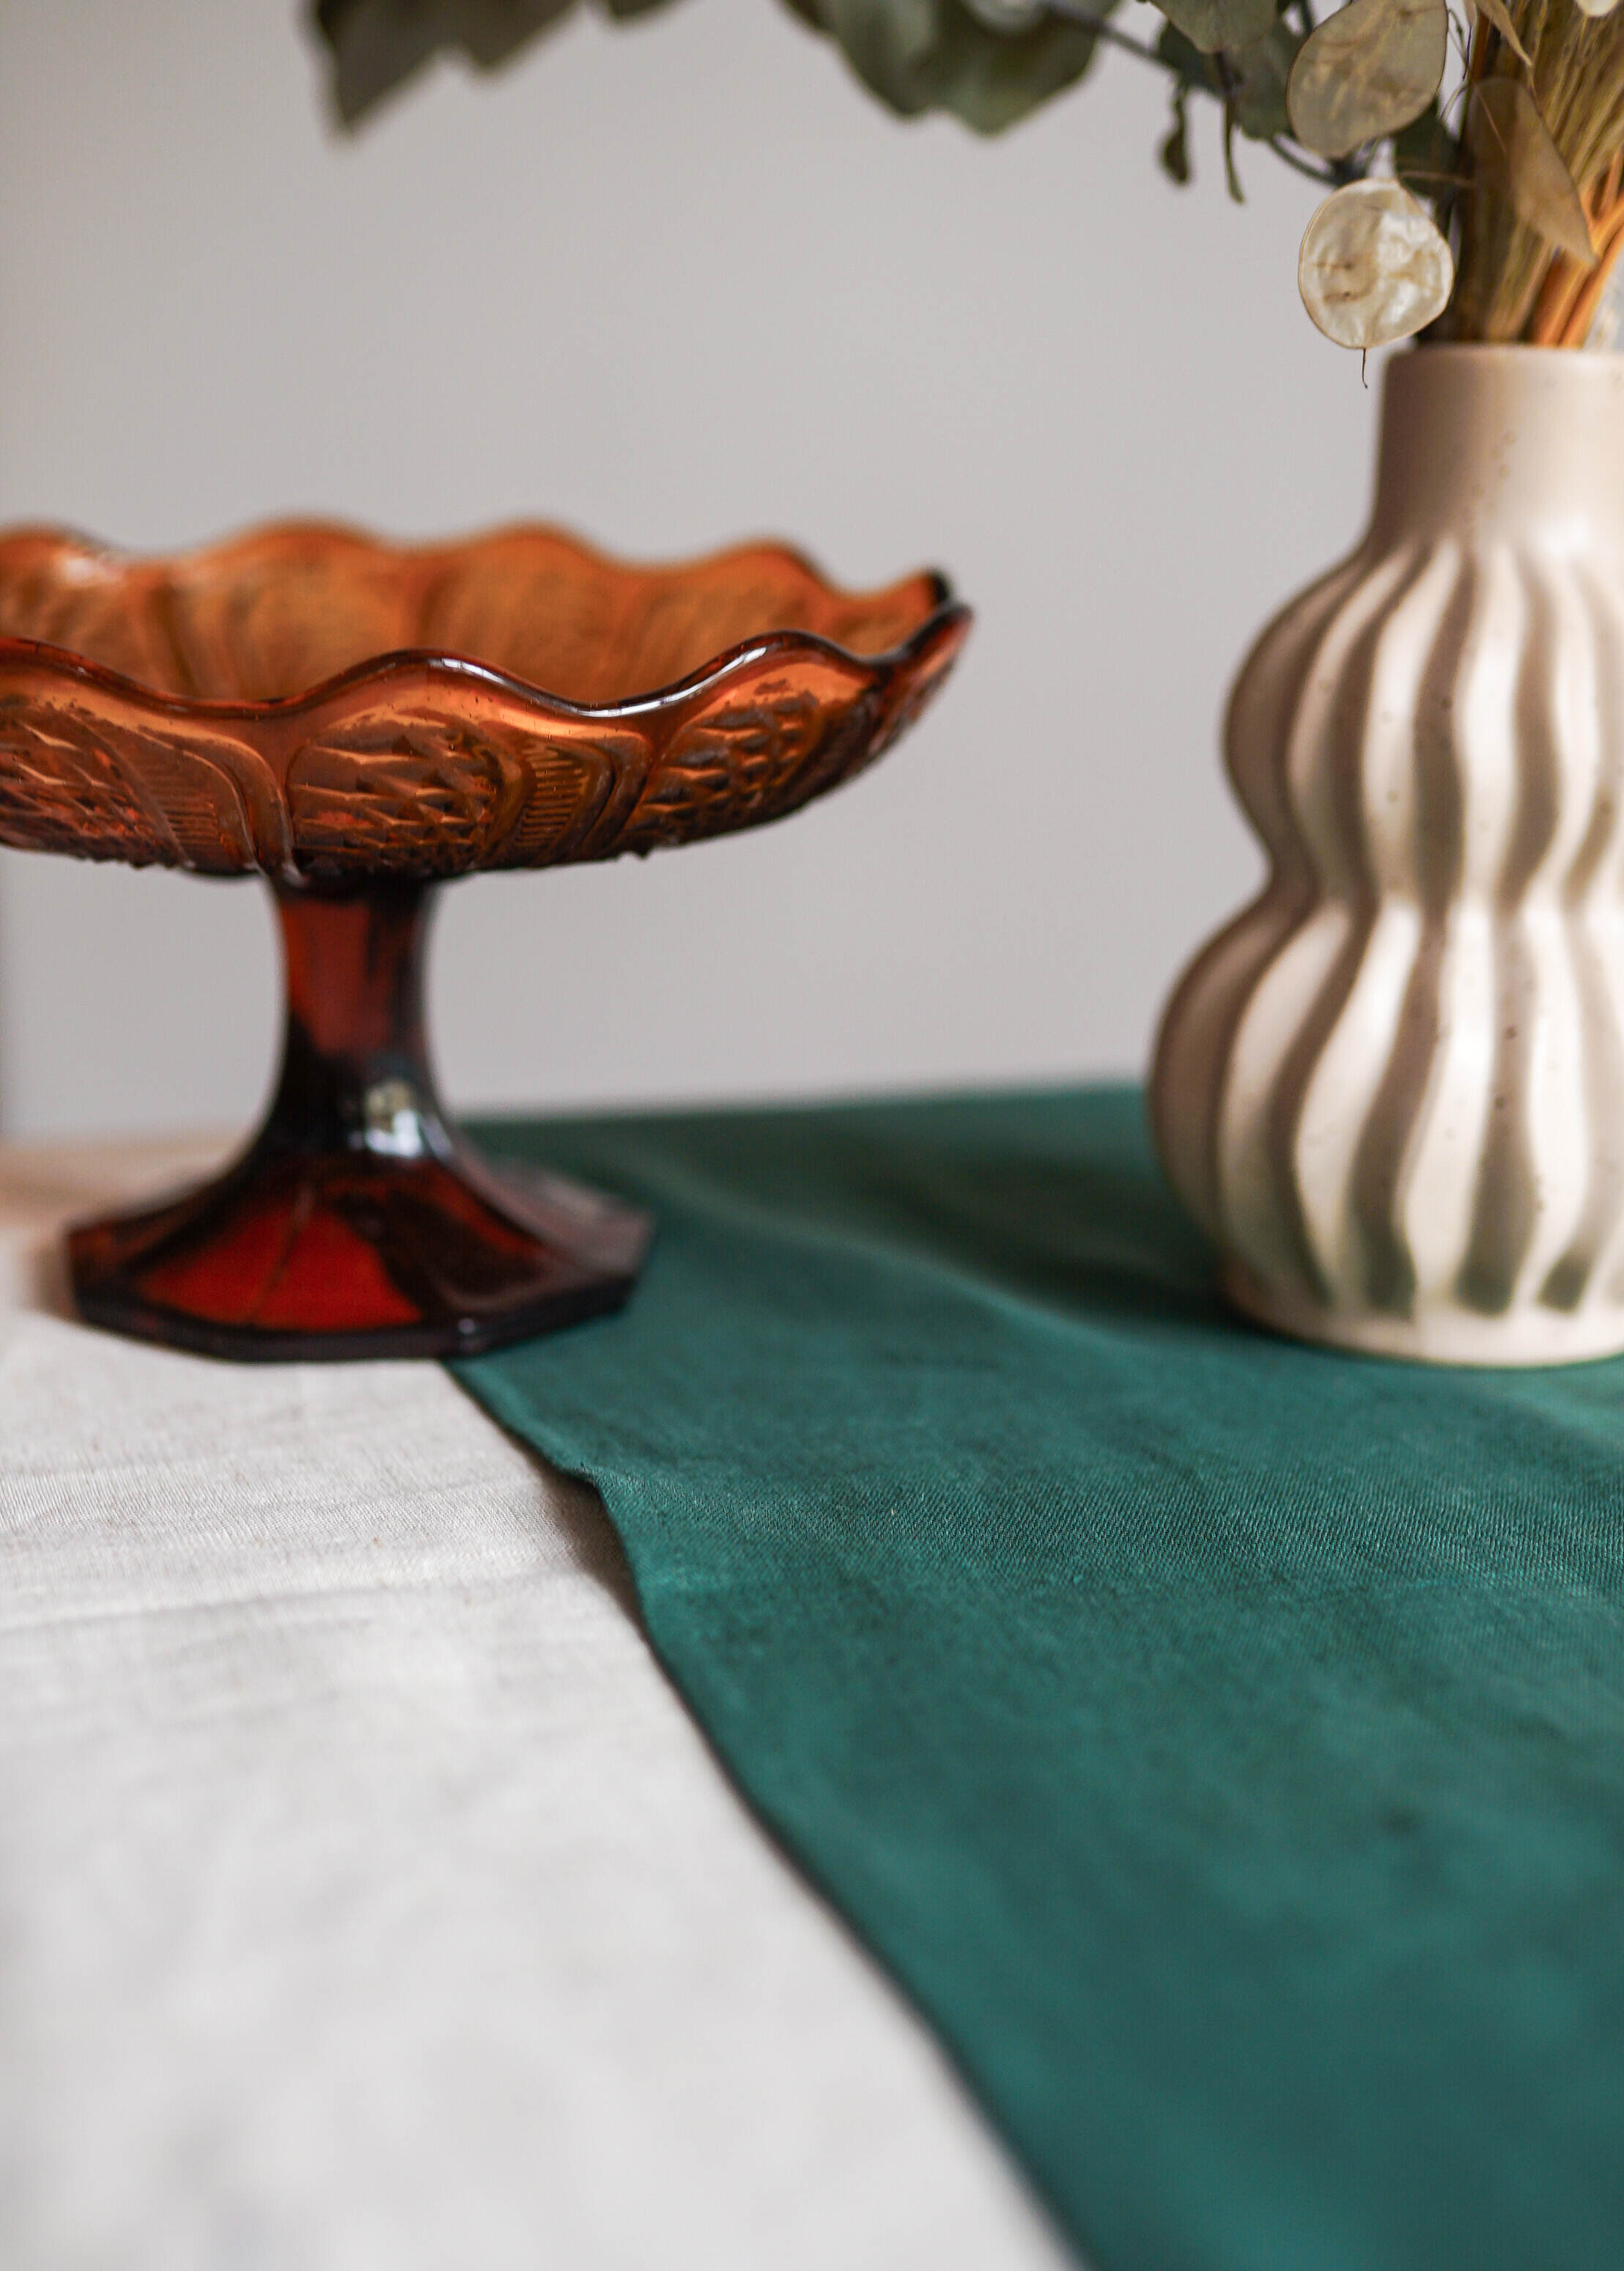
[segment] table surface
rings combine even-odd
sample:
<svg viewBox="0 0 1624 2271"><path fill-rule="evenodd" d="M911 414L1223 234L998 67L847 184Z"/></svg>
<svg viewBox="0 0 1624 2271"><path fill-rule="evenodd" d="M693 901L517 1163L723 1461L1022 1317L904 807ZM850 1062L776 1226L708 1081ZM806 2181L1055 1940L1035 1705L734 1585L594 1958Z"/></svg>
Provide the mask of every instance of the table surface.
<svg viewBox="0 0 1624 2271"><path fill-rule="evenodd" d="M174 1180L219 1146L0 1149L0 2252L10 2271L250 2271L537 2266L1054 2267L1063 2255L922 2026L745 1812L647 1648L616 1539L592 1492L538 1465L429 1363L241 1368L112 1339L71 1320L56 1247L63 1221Z"/></svg>

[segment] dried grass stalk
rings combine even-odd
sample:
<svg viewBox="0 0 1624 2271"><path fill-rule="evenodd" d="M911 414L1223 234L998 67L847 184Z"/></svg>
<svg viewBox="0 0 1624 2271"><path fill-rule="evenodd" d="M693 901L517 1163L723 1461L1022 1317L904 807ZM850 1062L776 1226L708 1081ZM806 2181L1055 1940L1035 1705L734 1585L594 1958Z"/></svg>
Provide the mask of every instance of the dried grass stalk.
<svg viewBox="0 0 1624 2271"><path fill-rule="evenodd" d="M1459 339L1508 342L1539 337L1547 344L1581 344L1620 244L1613 221L1618 201L1618 159L1624 147L1624 8L1602 19L1588 17L1570 0L1509 0L1509 12L1531 63L1524 66L1494 27L1480 16L1475 26L1469 73L1472 83L1505 76L1526 83L1591 218L1598 261L1592 268L1558 253L1546 236L1518 216L1495 186L1475 169L1458 199L1459 236L1456 294L1446 323L1448 335Z"/></svg>
<svg viewBox="0 0 1624 2271"><path fill-rule="evenodd" d="M1594 265L1583 265L1564 256L1553 261L1539 293L1532 315L1522 335L1526 343L1551 346L1582 346L1587 338L1614 264L1624 249L1624 151L1616 155L1586 205L1598 258Z"/></svg>

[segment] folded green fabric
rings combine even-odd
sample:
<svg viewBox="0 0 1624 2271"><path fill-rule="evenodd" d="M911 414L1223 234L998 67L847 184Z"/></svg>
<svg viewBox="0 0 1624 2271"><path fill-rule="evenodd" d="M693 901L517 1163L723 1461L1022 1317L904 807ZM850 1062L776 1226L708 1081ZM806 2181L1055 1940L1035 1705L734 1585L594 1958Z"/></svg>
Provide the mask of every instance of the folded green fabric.
<svg viewBox="0 0 1624 2271"><path fill-rule="evenodd" d="M1309 1351L1246 1329L1214 1303L1207 1257L1152 1165L1136 1093L1118 1091L859 1107L597 1120L487 1130L487 1141L648 1201L661 1225L647 1279L625 1314L460 1366L459 1377L510 1429L599 1488L627 1548L652 1642L749 1800L930 2017L1065 2228L1103 2271L1616 2271L1624 2262L1624 1362L1536 1374L1439 1372Z"/></svg>

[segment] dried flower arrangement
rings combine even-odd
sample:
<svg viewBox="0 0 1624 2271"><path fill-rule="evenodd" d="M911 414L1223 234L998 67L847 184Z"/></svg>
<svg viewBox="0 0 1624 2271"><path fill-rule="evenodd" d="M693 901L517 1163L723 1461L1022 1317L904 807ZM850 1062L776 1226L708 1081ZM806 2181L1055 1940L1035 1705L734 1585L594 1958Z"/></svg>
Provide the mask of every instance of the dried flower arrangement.
<svg viewBox="0 0 1624 2271"><path fill-rule="evenodd" d="M835 40L864 84L901 115L945 108L982 132L999 131L1082 76L1104 44L1168 74L1174 113L1160 160L1175 182L1190 181L1190 99L1219 107L1227 182L1237 199L1236 137L1263 145L1329 190L1303 236L1298 283L1309 316L1331 339L1361 351L1420 333L1444 339L1580 346L1591 337L1609 273L1624 246L1624 11L1615 0L1459 0L1465 17L1446 0L1351 0L1318 22L1312 0L1154 0L1162 21L1153 39L1124 29L1113 0L788 0L808 25ZM311 20L331 56L335 107L349 124L443 47L492 69L567 12L574 0L314 0ZM612 17L640 16L664 0L600 0Z"/></svg>

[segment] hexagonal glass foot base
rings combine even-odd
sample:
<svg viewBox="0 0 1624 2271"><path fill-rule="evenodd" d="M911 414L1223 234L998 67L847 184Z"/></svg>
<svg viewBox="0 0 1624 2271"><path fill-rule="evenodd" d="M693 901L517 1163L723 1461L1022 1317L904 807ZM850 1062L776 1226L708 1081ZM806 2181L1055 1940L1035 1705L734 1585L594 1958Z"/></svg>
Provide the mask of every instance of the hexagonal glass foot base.
<svg viewBox="0 0 1624 2271"><path fill-rule="evenodd" d="M77 1226L68 1236L70 1270L78 1309L87 1321L116 1331L222 1357L256 1361L471 1354L619 1307L631 1293L653 1232L647 1214L553 1175L487 1166L448 1126L434 1094L423 1045L419 982L425 891L394 887L346 900L278 893L287 960L288 1022L281 1081L265 1124L244 1157L221 1177L163 1204Z"/></svg>

